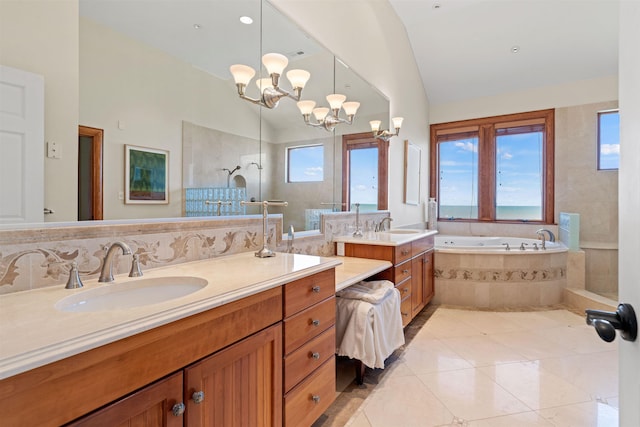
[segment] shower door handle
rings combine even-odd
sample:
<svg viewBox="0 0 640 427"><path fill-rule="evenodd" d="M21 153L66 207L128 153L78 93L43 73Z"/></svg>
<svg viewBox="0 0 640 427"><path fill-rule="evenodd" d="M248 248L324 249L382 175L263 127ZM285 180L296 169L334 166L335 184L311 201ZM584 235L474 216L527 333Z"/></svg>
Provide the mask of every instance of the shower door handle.
<svg viewBox="0 0 640 427"><path fill-rule="evenodd" d="M616 333L616 329L621 330L620 334L623 339L629 341L635 341L637 337L637 319L632 304L620 303L615 312L611 312L586 309L586 323L594 327L600 338L607 342L611 342L615 339Z"/></svg>

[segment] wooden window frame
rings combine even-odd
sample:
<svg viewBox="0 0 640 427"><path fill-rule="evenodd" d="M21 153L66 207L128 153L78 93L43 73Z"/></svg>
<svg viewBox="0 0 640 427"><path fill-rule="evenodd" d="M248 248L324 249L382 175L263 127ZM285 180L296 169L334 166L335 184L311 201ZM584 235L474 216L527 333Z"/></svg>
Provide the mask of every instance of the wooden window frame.
<svg viewBox="0 0 640 427"><path fill-rule="evenodd" d="M355 134L343 135L342 140L342 199L343 203L342 208L343 211L349 211L351 203L349 190L350 186L349 178L350 174L350 151L354 149L373 148L378 148L378 210L388 210L388 164L389 142L380 139L374 138L371 132L364 132Z"/></svg>
<svg viewBox="0 0 640 427"><path fill-rule="evenodd" d="M477 132L478 140L478 219L454 219L450 221L465 222L527 223L554 224L554 147L555 109L543 110L482 118L430 125L430 196L440 200L438 193L439 185L438 143L445 140L453 135L463 135ZM542 206L542 221L524 220L496 220L496 129L503 129L509 127L517 127L538 125L544 123L543 161L544 159Z"/></svg>

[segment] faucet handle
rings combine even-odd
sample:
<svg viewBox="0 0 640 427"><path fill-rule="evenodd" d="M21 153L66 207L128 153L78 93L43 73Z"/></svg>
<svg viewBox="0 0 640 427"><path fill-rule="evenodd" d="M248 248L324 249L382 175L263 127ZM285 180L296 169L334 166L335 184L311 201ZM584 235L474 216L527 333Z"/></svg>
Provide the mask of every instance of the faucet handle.
<svg viewBox="0 0 640 427"><path fill-rule="evenodd" d="M75 289L83 287L83 284L80 278L77 266L77 262L73 261L70 265L69 276L68 280L66 284L65 289Z"/></svg>
<svg viewBox="0 0 640 427"><path fill-rule="evenodd" d="M132 262L131 269L129 273L129 277L139 277L143 276L143 273L140 266L139 259L139 253L138 255L137 253L132 255Z"/></svg>

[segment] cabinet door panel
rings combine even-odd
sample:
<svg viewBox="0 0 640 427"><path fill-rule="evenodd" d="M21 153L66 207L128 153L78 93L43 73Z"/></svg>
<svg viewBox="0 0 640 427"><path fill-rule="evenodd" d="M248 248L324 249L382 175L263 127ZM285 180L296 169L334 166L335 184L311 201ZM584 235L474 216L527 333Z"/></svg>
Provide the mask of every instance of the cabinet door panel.
<svg viewBox="0 0 640 427"><path fill-rule="evenodd" d="M188 427L201 426L211 427L218 426L230 427L235 426L280 426L282 422L282 325L278 323L243 340L185 369L185 396L187 423ZM204 396L202 402L198 403L192 398L196 392L203 392Z"/></svg>
<svg viewBox="0 0 640 427"><path fill-rule="evenodd" d="M179 372L142 389L132 394L70 424L75 427L111 426L134 427L157 427L161 426L174 427L179 427L183 425L183 415L176 416L172 414L172 408L177 403L182 402L182 388L183 374Z"/></svg>

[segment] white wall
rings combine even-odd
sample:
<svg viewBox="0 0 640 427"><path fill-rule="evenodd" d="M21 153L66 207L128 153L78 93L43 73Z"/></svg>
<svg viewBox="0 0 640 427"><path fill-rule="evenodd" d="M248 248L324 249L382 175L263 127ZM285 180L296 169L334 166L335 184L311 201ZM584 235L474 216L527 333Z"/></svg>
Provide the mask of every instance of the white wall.
<svg viewBox="0 0 640 427"><path fill-rule="evenodd" d="M489 97L476 98L455 102L430 106L430 123L439 123L508 114L552 108L566 107L613 100L618 99L617 75L608 77L577 81L563 84L512 92Z"/></svg>
<svg viewBox="0 0 640 427"><path fill-rule="evenodd" d="M171 217L182 216L182 124L183 120L255 141L259 140L260 131L257 110L247 102L238 102L232 79L221 80L169 55L128 38L86 18L80 18L80 125L104 129L104 219ZM124 190L124 144L169 150L169 175L170 205L146 205L126 204L118 197ZM211 155L210 164L214 161L216 153L204 153ZM234 167L236 162L218 167Z"/></svg>
<svg viewBox="0 0 640 427"><path fill-rule="evenodd" d="M53 209L56 213L44 216L46 221L56 221L73 220L77 219L77 175L78 113L79 109L78 96L78 44L79 40L77 20L78 16L78 0L49 1L45 0L1 0L0 5L0 63L5 65L35 73L44 76L45 86L45 126L43 146L48 141L57 143L60 148L62 157L58 159L45 158L45 208ZM73 187L69 188L69 183L73 183Z"/></svg>
<svg viewBox="0 0 640 427"><path fill-rule="evenodd" d="M381 91L390 101L390 116L403 116L405 120L400 136L392 139L389 160L389 209L394 220L394 226L414 224L423 220L424 207L403 204L404 178L404 138L422 147L423 165L428 165L429 123L429 107L422 83L404 27L391 6L387 1L358 0L338 1L269 0L280 10L352 68L357 73ZM428 171L424 167L422 176L421 201L425 200L428 187Z"/></svg>

